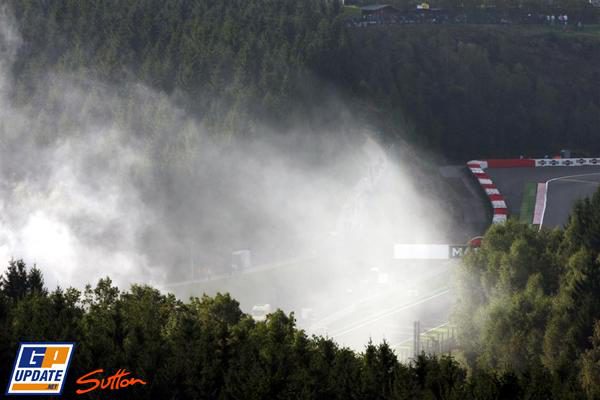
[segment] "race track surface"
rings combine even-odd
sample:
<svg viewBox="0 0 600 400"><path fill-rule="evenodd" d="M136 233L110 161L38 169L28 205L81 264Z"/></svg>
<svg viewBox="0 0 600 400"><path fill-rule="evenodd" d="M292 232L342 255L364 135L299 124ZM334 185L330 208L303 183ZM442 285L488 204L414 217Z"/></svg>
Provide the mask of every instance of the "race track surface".
<svg viewBox="0 0 600 400"><path fill-rule="evenodd" d="M564 225L567 221L574 203L579 199L593 195L600 185L600 172L588 172L584 174L570 174L569 176L550 181L548 185L547 196L547 202L542 225L546 227L554 227Z"/></svg>
<svg viewBox="0 0 600 400"><path fill-rule="evenodd" d="M548 227L561 226L565 224L576 200L592 195L600 184L600 166L584 166L580 167L557 167L535 168L502 168L486 170L504 197L510 214L519 214L521 206L524 185L529 182L540 183L550 181L548 188L546 209L542 225Z"/></svg>

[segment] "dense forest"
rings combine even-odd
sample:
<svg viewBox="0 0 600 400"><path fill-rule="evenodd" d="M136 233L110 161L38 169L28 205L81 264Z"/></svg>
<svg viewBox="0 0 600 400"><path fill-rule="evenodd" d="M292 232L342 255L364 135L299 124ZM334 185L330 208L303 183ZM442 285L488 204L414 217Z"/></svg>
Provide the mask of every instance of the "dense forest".
<svg viewBox="0 0 600 400"><path fill-rule="evenodd" d="M505 225L496 225L487 232L481 249L466 257L459 279L459 302L455 317L461 331L464 361L472 368L516 373L536 381L538 398L576 398L573 393L583 387L589 398L598 398L600 391L599 349L600 343L600 303L598 296L600 289L600 190L592 198L583 200L576 204L566 227L562 229L538 231L532 227L511 221Z"/></svg>
<svg viewBox="0 0 600 400"><path fill-rule="evenodd" d="M317 90L305 90L307 85L313 89L317 86L310 71L326 71L328 66L337 62L339 49L343 48L345 34L337 17L340 13L340 2L315 0L301 1L176 1L144 0L140 1L88 1L10 2L19 23L19 30L25 43L14 66L19 84L14 95L21 99L31 94L31 85L43 72L54 67L59 72L80 73L82 77L100 79L108 83L140 81L153 88L172 94L200 119L212 126L217 126L220 134L232 131L238 134L251 133L255 122L269 120L272 124L285 126L297 121L292 116L309 114L320 95Z"/></svg>
<svg viewBox="0 0 600 400"><path fill-rule="evenodd" d="M140 0L92 2L70 1L10 1L25 43L20 49L13 70L17 82L12 96L23 101L35 95L35 81L49 70L121 84L137 80L171 95L219 135L249 136L265 123L282 131L300 123L314 130L340 124L350 113L366 118L388 138L409 133L414 142L456 160L473 157L552 153L565 146L586 153L600 151L593 129L600 124L600 75L596 66L600 61L600 37L593 33L564 32L541 27L468 25L458 26L388 26L359 29L345 27L342 8L337 1L310 0L294 1L175 1Z"/></svg>
<svg viewBox="0 0 600 400"><path fill-rule="evenodd" d="M578 203L566 229L540 232L515 222L495 226L486 233L481 250L470 254L461 268L456 315L460 333L460 346L453 356L434 357L424 354L407 364L401 364L387 343L368 343L360 354L340 347L331 339L307 335L295 326L294 315L276 311L260 323L241 312L238 303L228 295L194 298L184 302L150 287L135 285L122 293L108 278L100 280L95 287L87 286L83 292L73 288L48 291L38 268L29 268L21 261L12 261L0 281L0 385L5 385L18 342L31 340L76 341L77 345L66 393L73 392L76 378L97 368L125 367L152 384L120 392L115 398L224 398L267 399L282 398L329 399L540 399L597 398L600 394L600 321L600 303L597 294L600 289L600 194L600 190L591 198Z"/></svg>
<svg viewBox="0 0 600 400"><path fill-rule="evenodd" d="M343 7L334 0L232 0L40 1L6 0L22 37L12 68L11 99L22 105L45 104L37 123L56 133L77 120L50 120L63 82L52 77L63 73L90 86L86 95L102 98L100 85L115 87L123 93L115 109L87 108L100 121L113 112L122 122L137 118L127 96L138 82L166 95L220 138L254 138L265 125L283 134L298 124L312 131L366 121L390 141L406 136L415 144L453 160L490 156L539 155L568 147L582 154L599 154L597 131L600 121L600 38L594 31L568 32L544 27L504 26L382 26L357 29L344 25ZM45 287L41 272L19 260L11 261L0 281L0 386L5 385L19 340L72 340L78 343L66 393L74 391L74 379L96 368L126 367L152 384L110 395L115 398L182 398L497 399L600 398L600 299L600 193L577 204L565 229L538 231L513 221L489 229L480 250L467 256L457 278L458 303L454 317L460 333L460 348L450 357L421 356L408 365L400 364L389 345L368 343L360 354L340 347L328 338L310 337L295 326L294 316L278 310L261 323L242 313L238 303L226 294L183 301L148 286L136 285L121 291L107 278L83 290ZM167 146L152 132L179 131L172 128L179 116L170 107L150 107L147 117L130 123L171 161L204 144L181 134L180 146Z"/></svg>
<svg viewBox="0 0 600 400"><path fill-rule="evenodd" d="M354 89L381 106L382 113L387 113L401 124L401 116L414 122L416 139L428 148L458 158L553 154L563 147L594 154L600 151L595 134L600 122L600 74L594 66L600 59L600 37L566 36L550 33L528 32L527 28L509 27L415 27L395 26L389 28L369 29L353 32L357 45L352 54L352 61L345 64Z"/></svg>
<svg viewBox="0 0 600 400"><path fill-rule="evenodd" d="M354 399L391 399L440 398L451 399L481 398L481 388L466 377L466 371L451 358L420 357L411 365L401 365L387 344L368 344L361 355L337 346L330 338L310 337L295 327L294 316L278 311L269 316L265 322L257 322L240 311L238 303L227 295L191 299L185 303L147 286L133 286L128 292L120 292L108 278L100 281L95 288L87 287L83 293L75 289L58 289L50 293L44 288L42 277L36 268L28 270L21 261L11 262L1 281L0 296L0 386L6 385L18 341L32 340L74 340L77 344L65 391L66 396L75 392L75 379L97 368L126 368L150 384L110 393L111 398L124 399ZM508 398L518 381L494 375L485 375L487 390L494 390Z"/></svg>

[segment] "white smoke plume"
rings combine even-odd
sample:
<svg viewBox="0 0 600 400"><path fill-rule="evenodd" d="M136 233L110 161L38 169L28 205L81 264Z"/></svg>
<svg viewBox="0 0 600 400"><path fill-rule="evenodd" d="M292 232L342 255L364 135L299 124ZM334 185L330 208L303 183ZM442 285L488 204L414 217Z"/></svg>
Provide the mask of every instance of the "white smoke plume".
<svg viewBox="0 0 600 400"><path fill-rule="evenodd" d="M317 257L327 294L315 292L311 282L292 293L275 295L275 306L299 307L293 298L302 298L302 304L316 304L359 281L362 273L390 261L393 242L443 241L448 220L438 204L424 197L427 185L410 177L419 176L415 155L408 149L396 152L410 159L401 167L375 139L352 118L337 132L309 133L300 128L284 134L258 128L252 137L229 141L208 133L201 123L175 105L172 97L134 82L116 88L95 78L90 70L70 73L49 71L34 82L28 82L32 92L23 96L22 87L13 77L12 67L22 42L12 19L5 9L0 15L0 265L20 258L41 268L48 286L82 286L108 274L120 286L132 283L148 283L177 290L173 283L230 273L231 255L234 250L250 249L254 266L307 257ZM249 279L240 287L209 283L214 291L231 290L248 310L257 296L245 294L266 292ZM280 282L260 282L259 286L277 286ZM185 294L201 294L188 287Z"/></svg>

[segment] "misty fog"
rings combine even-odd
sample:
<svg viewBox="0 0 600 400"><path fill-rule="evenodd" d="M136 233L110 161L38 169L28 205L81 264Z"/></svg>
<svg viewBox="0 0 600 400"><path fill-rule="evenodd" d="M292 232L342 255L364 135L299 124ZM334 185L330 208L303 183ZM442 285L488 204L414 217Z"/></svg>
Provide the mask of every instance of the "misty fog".
<svg viewBox="0 0 600 400"><path fill-rule="evenodd" d="M359 288L370 295L381 290L374 281L404 280L402 269L391 270L392 247L395 242L416 243L444 242L450 222L442 201L435 198L419 169L424 163L412 148L387 147L378 142L377 133L347 113L338 130L312 130L302 125L283 133L258 126L245 138L214 134L204 127L201 116L188 115L177 104L177 94L159 93L134 81L116 87L96 77L92 70L61 74L49 70L29 85L33 96L21 96L12 79L13 62L24 44L10 16L4 10L0 23L0 263L19 258L42 269L48 287L83 286L107 275L122 287L132 283L149 283L183 296L230 290L248 311L257 295L289 278L294 287L286 298L286 290L263 300L299 313L304 304L344 304L331 299L341 293L357 299ZM253 267L286 265L289 260L300 260L312 266L295 268L288 276L284 267L276 282L240 278L233 286L222 278L231 274L232 252L248 249ZM405 279L414 279L419 270L414 267ZM181 286L188 281L203 282L197 286Z"/></svg>

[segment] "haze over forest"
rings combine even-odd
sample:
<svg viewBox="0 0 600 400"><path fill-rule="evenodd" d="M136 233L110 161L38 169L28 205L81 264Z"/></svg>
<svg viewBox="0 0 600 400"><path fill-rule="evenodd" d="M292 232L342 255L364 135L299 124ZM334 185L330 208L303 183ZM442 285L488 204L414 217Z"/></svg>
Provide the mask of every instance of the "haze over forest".
<svg viewBox="0 0 600 400"><path fill-rule="evenodd" d="M435 24L380 25L358 28L347 23L351 10L335 0L228 0L34 1L6 0L0 4L0 262L10 266L0 280L0 385L4 385L19 340L76 341L80 344L67 387L72 390L76 377L99 366L110 368L126 365L154 383L135 392L121 392L118 398L390 398L401 399L600 398L599 220L600 194L577 204L565 228L540 231L514 221L488 229L481 250L469 254L444 281L452 281L453 299L443 302L457 331L457 351L448 356L422 355L409 364L401 364L378 324L371 335L376 340L351 349L335 338L314 336L302 330L299 311L323 305L324 312L341 311L354 299L413 288L398 283L431 277L418 268L383 274L394 243L465 243L480 228L465 223L459 193L439 172L438 165L463 165L468 159L547 155L566 148L583 157L600 155L600 57L599 12L588 3L561 2L551 6L532 1L520 6L541 14L560 9L593 21L580 30L541 25ZM208 297L186 283L232 276L232 252L250 249L253 267L303 260L311 274L300 279L291 272L277 277L294 289L274 297L282 308L259 322L247 315L263 288L239 286L230 297L215 282ZM435 6L468 12L473 5L447 1ZM498 10L512 10L516 4L497 3ZM437 283L419 285L421 295ZM375 302L376 311L390 305ZM267 289L281 283L262 282Z"/></svg>

